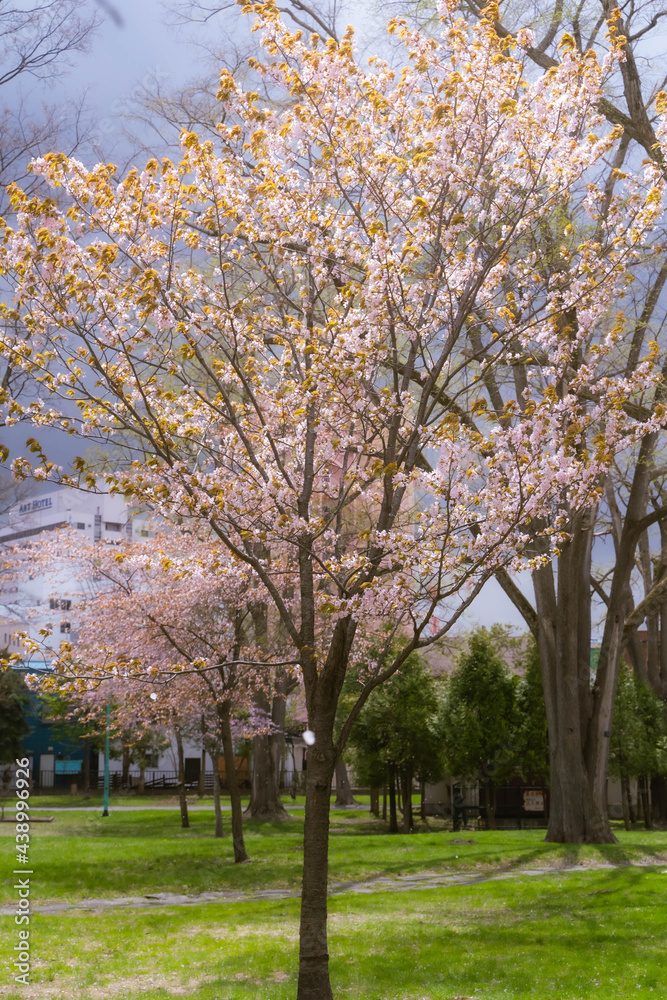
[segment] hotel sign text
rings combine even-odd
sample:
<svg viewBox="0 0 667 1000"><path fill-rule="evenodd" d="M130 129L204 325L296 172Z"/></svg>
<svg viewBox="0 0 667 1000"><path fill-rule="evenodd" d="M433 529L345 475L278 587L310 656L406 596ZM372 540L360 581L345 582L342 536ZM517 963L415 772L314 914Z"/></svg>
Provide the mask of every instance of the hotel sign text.
<svg viewBox="0 0 667 1000"><path fill-rule="evenodd" d="M22 515L40 510L47 509L52 507L52 497L44 497L46 498L36 499L31 502L27 502L19 506L19 514Z"/></svg>

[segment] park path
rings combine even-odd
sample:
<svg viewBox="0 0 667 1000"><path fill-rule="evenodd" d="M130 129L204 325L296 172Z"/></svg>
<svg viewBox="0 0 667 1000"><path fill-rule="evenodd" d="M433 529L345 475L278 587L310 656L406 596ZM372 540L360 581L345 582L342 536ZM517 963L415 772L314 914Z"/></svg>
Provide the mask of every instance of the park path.
<svg viewBox="0 0 667 1000"><path fill-rule="evenodd" d="M464 886L528 876L556 875L593 870L614 870L651 867L662 868L666 861L647 860L617 865L603 862L539 868L529 867L482 873L465 872L453 873L424 872L412 875L378 876L365 880L342 882L329 887L329 896L335 896L350 892L363 894L390 893L423 889L428 890L450 886ZM248 892L226 890L206 892L190 895L165 892L132 897L92 898L75 902L31 903L31 913L49 915L73 910L86 911L99 911L112 909L199 905L214 902L234 902L269 901L299 898L300 894L297 890L268 889ZM15 914L15 906L2 906L0 916Z"/></svg>

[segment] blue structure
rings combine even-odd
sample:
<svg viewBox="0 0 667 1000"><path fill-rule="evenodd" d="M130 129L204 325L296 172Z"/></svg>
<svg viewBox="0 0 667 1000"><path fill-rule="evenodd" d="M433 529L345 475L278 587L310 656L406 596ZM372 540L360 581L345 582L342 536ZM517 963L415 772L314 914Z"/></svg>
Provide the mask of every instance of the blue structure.
<svg viewBox="0 0 667 1000"><path fill-rule="evenodd" d="M29 706L26 719L31 730L22 742L25 754L32 757L32 774L35 788L42 790L56 788L69 789L73 782L81 786L81 774L83 769L85 746L83 738L75 735L69 736L63 733L60 724L47 718L42 700L36 692L29 690ZM98 754L89 747L90 775L91 785L96 785ZM29 666L18 668L21 673L39 673L49 669L45 663L33 661Z"/></svg>

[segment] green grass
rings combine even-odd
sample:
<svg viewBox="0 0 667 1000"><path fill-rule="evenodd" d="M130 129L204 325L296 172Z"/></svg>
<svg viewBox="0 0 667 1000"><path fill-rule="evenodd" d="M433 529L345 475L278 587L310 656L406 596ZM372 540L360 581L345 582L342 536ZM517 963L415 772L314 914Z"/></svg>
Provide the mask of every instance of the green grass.
<svg viewBox="0 0 667 1000"><path fill-rule="evenodd" d="M103 793L99 791L92 792L89 796L60 793L34 791L31 795L31 804L42 812L51 808L89 808L94 807L102 809L103 801ZM172 805L177 801L177 792L153 792L140 796L134 791L111 792L109 797L110 809L119 806L144 807ZM188 794L188 802L193 805L204 805L212 807L212 797L208 795L200 799L196 794ZM5 800L7 807L15 805L15 799L11 793ZM248 802L247 795L242 801ZM223 805L227 804L223 798Z"/></svg>
<svg viewBox="0 0 667 1000"><path fill-rule="evenodd" d="M667 831L617 830L619 845L545 845L543 831L449 832L436 820L411 835L387 835L386 826L364 812L336 811L332 815L330 859L331 883L432 872L487 872L511 874L519 869L554 869L549 875L524 875L472 885L336 895L330 899L330 949L336 998L355 1000L447 1000L464 995L486 1000L605 1000L667 996L663 951L667 919ZM0 1000L102 1000L163 1000L178 996L196 1000L293 1000L297 957L298 900L250 901L103 911L78 911L32 916L32 981L29 989L10 987L14 927L9 917L3 919ZM229 889L250 892L266 887L296 890L299 886L303 819L299 813L283 823L247 822L245 832L252 864L236 866L232 862L228 817L225 839L213 838L213 811L191 813L191 829L181 830L177 808L115 813L104 819L92 812L61 812L51 824L35 824L31 832L32 902L146 894ZM1 824L2 903L15 901L13 869L13 823ZM557 872L559 865L580 864L576 873ZM589 867L602 861L620 866L611 871ZM628 867L628 862L648 860L651 867Z"/></svg>
<svg viewBox="0 0 667 1000"><path fill-rule="evenodd" d="M666 875L659 868L626 870L523 877L504 882L367 896L351 894L331 900L330 939L331 971L337 997L358 1000L445 1000L464 995L486 1000L618 1000L665 996L664 936ZM298 908L297 900L137 910L33 917L33 973L30 991L2 988L0 996L91 1000L108 997L124 1000L164 1000L176 996L197 1000L292 1000L295 992ZM6 947L4 983L11 982Z"/></svg>
<svg viewBox="0 0 667 1000"><path fill-rule="evenodd" d="M116 812L106 819L95 813L79 812L56 813L53 824L33 824L29 852L37 896L41 901L163 892L194 893L210 890L255 891L262 888L299 889L301 871L303 818L299 814L281 823L246 822L245 833L251 864L240 866L233 864L229 820L225 818L226 835L222 840L213 838L213 812L192 812L190 829L182 830L176 807L173 811ZM384 823L372 819L366 812L333 812L330 851L330 879L333 884L374 877L436 872L510 870L520 867L548 867L566 864L616 863L649 859L667 862L667 832L618 830L619 845L557 845L543 843L544 831L505 831L453 834L443 831L443 823L434 821L414 835L387 835ZM11 869L14 829L11 823L0 824L0 855L3 859L3 876L0 888L0 903L13 900Z"/></svg>

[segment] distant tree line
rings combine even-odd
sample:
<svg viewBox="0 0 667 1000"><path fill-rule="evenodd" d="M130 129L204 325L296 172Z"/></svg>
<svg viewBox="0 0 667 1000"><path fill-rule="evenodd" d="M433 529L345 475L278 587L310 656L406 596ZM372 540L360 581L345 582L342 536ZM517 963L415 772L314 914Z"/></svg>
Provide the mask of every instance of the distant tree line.
<svg viewBox="0 0 667 1000"><path fill-rule="evenodd" d="M349 753L359 784L373 788L371 808L378 813L378 789L385 789L389 805L389 830L395 832L399 830L398 811L403 812L402 827L406 833L413 829L412 784L435 782L448 775L479 782L483 790L489 828L495 828L496 789L517 778L530 783L549 784L549 753L548 730L537 647L532 637L526 641L510 639L503 627L474 630L451 675L436 678L424 660L415 652L389 682L371 695L352 732ZM667 727L663 704L646 683L624 666L617 693L611 737L610 773L621 779L625 823L628 829L636 817L630 792L632 779L636 779L645 823L651 824L649 791L651 780L667 774ZM511 670L504 656L508 646L514 646L515 670ZM591 685L595 684L595 664L591 668ZM349 681L350 697L358 680ZM367 665L356 667L361 674Z"/></svg>

